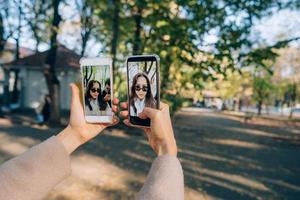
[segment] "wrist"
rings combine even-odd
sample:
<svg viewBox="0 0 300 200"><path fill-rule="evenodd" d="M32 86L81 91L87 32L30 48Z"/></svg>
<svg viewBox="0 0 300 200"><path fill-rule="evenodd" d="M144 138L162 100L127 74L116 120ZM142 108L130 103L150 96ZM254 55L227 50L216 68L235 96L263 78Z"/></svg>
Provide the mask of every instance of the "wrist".
<svg viewBox="0 0 300 200"><path fill-rule="evenodd" d="M66 128L57 135L57 137L62 143L68 153L71 154L75 149L79 147L82 143L77 137L75 132L74 132L70 126L67 126Z"/></svg>
<svg viewBox="0 0 300 200"><path fill-rule="evenodd" d="M172 142L163 142L158 149L157 155L159 156L164 155L168 155L177 156L177 147L176 143Z"/></svg>

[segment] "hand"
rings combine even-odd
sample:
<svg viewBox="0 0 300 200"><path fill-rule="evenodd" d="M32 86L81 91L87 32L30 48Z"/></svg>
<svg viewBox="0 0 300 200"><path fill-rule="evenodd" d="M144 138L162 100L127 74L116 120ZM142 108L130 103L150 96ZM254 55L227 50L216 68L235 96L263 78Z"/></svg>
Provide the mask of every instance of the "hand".
<svg viewBox="0 0 300 200"><path fill-rule="evenodd" d="M111 99L111 95L110 94L106 94L104 98L105 101L110 101Z"/></svg>
<svg viewBox="0 0 300 200"><path fill-rule="evenodd" d="M109 124L100 123L94 124L96 123L86 123L85 119L83 107L80 101L80 93L78 87L74 84L70 84L71 91L72 93L70 111L70 120L68 126L60 133L57 136L62 142L66 149L68 153L72 152L79 146L90 140L96 136L104 129L109 126L115 125L119 122L118 118L114 116L113 123ZM112 110L117 113L117 106L113 104ZM118 105L119 99L114 99L113 103Z"/></svg>
<svg viewBox="0 0 300 200"><path fill-rule="evenodd" d="M151 118L151 123L150 128L143 128L148 138L149 143L152 148L157 154L158 156L163 155L172 155L177 156L177 147L170 118L169 112L169 108L167 104L160 102L160 110L155 109L147 107L145 107L143 111L139 116L141 118ZM121 115L126 118L123 122L129 126L134 126L129 122L128 115L128 103L126 102L121 103L121 107L126 110L121 111Z"/></svg>

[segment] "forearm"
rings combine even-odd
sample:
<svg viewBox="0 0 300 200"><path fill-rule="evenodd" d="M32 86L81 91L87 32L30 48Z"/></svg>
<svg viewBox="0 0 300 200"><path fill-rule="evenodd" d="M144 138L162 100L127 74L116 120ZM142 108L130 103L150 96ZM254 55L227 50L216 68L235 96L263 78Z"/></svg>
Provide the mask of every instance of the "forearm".
<svg viewBox="0 0 300 200"><path fill-rule="evenodd" d="M184 185L182 168L180 163L177 157L169 155L164 155L156 158L153 163L144 185L138 194L137 197L138 200L144 199L151 200L184 200Z"/></svg>
<svg viewBox="0 0 300 200"><path fill-rule="evenodd" d="M82 142L80 140L78 134L76 135L75 130L74 132L70 126L68 126L56 136L60 140L68 154L70 154L84 142Z"/></svg>
<svg viewBox="0 0 300 200"><path fill-rule="evenodd" d="M71 173L69 153L66 150L62 142L55 136L33 147L21 155L10 160L0 166L0 199L16 199L29 200L41 199L58 183Z"/></svg>

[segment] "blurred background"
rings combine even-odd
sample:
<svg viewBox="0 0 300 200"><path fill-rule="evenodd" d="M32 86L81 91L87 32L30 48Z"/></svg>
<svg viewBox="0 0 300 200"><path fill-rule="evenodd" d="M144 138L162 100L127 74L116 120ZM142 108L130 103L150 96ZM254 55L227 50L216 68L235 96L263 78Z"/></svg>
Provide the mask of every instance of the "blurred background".
<svg viewBox="0 0 300 200"><path fill-rule="evenodd" d="M68 123L70 99L69 83L74 82L80 85L80 69L79 60L82 56L91 57L105 55L113 58L115 96L125 101L127 97L126 70L124 62L127 55L157 54L160 58L161 99L170 105L179 152L178 156L183 166L185 177L185 199L296 199L300 192L300 79L300 2L296 0L166 0L162 1L152 0L48 0L0 0L0 164L58 132ZM142 131L119 124L79 149L72 157L72 176L61 183L46 199L132 199L144 182L147 173L155 156L147 144Z"/></svg>

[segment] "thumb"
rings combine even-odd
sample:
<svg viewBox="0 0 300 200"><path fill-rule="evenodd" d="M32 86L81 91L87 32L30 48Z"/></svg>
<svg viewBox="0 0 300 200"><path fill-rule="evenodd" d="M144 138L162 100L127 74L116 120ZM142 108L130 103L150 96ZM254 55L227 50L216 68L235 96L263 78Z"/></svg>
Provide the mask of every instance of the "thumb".
<svg viewBox="0 0 300 200"><path fill-rule="evenodd" d="M79 88L73 83L72 83L68 86L70 86L71 92L71 110L73 106L74 108L75 106L75 108L79 106L80 108L81 106L80 99L80 95Z"/></svg>
<svg viewBox="0 0 300 200"><path fill-rule="evenodd" d="M147 118L147 117L151 119L155 119L154 118L159 110L148 107L145 107L143 110L142 114L141 112L139 116L143 118Z"/></svg>

